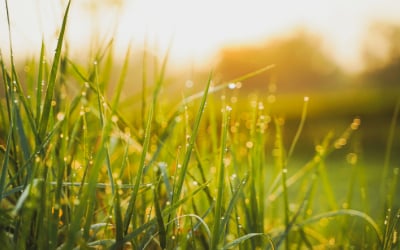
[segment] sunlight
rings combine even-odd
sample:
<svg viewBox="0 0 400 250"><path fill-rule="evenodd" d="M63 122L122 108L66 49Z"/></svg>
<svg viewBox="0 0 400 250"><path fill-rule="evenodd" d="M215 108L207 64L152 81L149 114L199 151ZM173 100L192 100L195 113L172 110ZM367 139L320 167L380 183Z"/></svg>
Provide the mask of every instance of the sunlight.
<svg viewBox="0 0 400 250"><path fill-rule="evenodd" d="M162 52L166 50L172 40L173 42L173 59L175 63L182 64L190 60L200 63L209 62L222 46L229 44L243 44L254 43L287 33L296 28L304 27L323 36L325 49L330 52L339 63L348 68L357 68L360 63L359 48L370 22L377 19L399 20L400 3L385 0L386 4L371 0L366 1L362 0L353 1L350 8L345 0L325 1L310 0L297 2L289 1L237 1L219 0L190 1L176 0L166 1L152 0L148 1L136 0L95 2L90 0L72 2L71 16L67 30L71 48L82 48L95 45L90 37L98 37L98 45L105 39L115 38L122 54L130 44L138 48L143 47L144 37L147 37L149 46ZM18 50L16 56L36 52L43 37L49 45L54 43L63 9L61 1L43 0L32 1L26 0L9 1L14 44ZM7 34L7 22L5 16L5 4L3 0L0 5L2 11L0 27L0 34ZM1 35L0 45L8 44L7 35Z"/></svg>

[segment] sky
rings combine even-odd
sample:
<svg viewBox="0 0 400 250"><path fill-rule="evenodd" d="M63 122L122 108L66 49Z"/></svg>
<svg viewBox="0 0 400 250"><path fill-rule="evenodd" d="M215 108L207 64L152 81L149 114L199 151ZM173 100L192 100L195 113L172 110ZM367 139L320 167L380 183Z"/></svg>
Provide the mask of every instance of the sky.
<svg viewBox="0 0 400 250"><path fill-rule="evenodd" d="M172 60L178 64L187 64L188 60L205 64L210 63L222 46L233 44L251 44L287 34L295 29L306 28L313 33L322 35L324 49L331 54L338 63L349 70L356 70L361 67L360 50L368 31L368 27L375 21L386 21L400 24L400 0L310 0L294 1L284 0L278 1L262 0L203 0L199 1L187 0L101 0L73 0L67 27L67 36L71 50L75 51L113 37L122 55L130 45L142 49L145 39L150 47L162 54L172 43ZM66 2L65 0L9 0L8 4L11 18L11 28L15 57L23 57L39 52L42 37L50 50L54 49ZM3 56L8 54L8 36L5 1L0 1L0 46Z"/></svg>

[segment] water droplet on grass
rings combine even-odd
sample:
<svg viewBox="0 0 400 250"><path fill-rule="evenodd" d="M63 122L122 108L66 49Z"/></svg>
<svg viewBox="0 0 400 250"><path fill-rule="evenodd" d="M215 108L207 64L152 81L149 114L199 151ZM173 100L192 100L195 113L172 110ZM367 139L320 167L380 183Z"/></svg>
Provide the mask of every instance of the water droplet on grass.
<svg viewBox="0 0 400 250"><path fill-rule="evenodd" d="M57 117L56 115L58 121L60 121L64 120L65 116L65 113L61 112L57 113Z"/></svg>
<svg viewBox="0 0 400 250"><path fill-rule="evenodd" d="M231 82L231 83L228 84L228 88L231 89L235 89L236 87L236 83Z"/></svg>
<svg viewBox="0 0 400 250"><path fill-rule="evenodd" d="M114 115L113 115L111 119L112 121L112 122L116 123L118 120L118 116Z"/></svg>
<svg viewBox="0 0 400 250"><path fill-rule="evenodd" d="M192 88L194 86L194 82L191 80L187 80L185 83L186 88Z"/></svg>

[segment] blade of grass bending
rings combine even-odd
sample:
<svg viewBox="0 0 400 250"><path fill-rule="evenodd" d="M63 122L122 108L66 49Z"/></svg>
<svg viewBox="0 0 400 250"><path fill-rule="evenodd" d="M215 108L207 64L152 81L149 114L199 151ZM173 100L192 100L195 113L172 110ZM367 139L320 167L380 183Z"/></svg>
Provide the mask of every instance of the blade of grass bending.
<svg viewBox="0 0 400 250"><path fill-rule="evenodd" d="M189 144L183 161L181 171L178 178L176 186L176 191L174 195L172 205L174 202L174 200L179 200L183 186L184 181L188 167L192 151L194 147L195 141L196 140L202 115L204 112L205 107L212 78L212 73L210 73L209 76L200 105L199 109L196 116L192 131L192 134L190 135Z"/></svg>
<svg viewBox="0 0 400 250"><path fill-rule="evenodd" d="M222 248L223 250L227 249L231 249L244 242L245 241L250 239L254 237L258 237L260 236L264 237L269 236L263 233L250 233L248 234L247 234L238 238L227 244ZM272 249L275 249L273 244L272 240L268 237L269 242Z"/></svg>
<svg viewBox="0 0 400 250"><path fill-rule="evenodd" d="M217 193L215 210L214 219L213 232L212 236L210 249L217 249L223 236L220 232L222 226L221 223L222 222L221 217L223 206L224 194L225 184L224 179L225 181L225 167L224 160L226 152L227 139L228 135L228 130L229 122L231 107L227 106L223 112L223 118L221 135L220 156L218 165L217 176Z"/></svg>
<svg viewBox="0 0 400 250"><path fill-rule="evenodd" d="M62 47L66 26L71 0L69 0L65 11L57 44L54 57L53 62L50 73L49 79L45 96L44 104L39 127L39 135L42 139L47 131L47 129L52 103L54 91L56 80L57 73L59 66L61 54Z"/></svg>
<svg viewBox="0 0 400 250"><path fill-rule="evenodd" d="M301 116L300 123L297 130L291 145L288 152L287 161L290 159L293 153L295 147L297 143L304 126L306 120L308 103L309 99L308 97L304 97L304 102ZM286 163L287 165L287 162Z"/></svg>
<svg viewBox="0 0 400 250"><path fill-rule="evenodd" d="M352 216L357 217L365 221L374 231L377 237L378 242L381 247L383 244L383 237L382 233L379 228L379 227L376 223L370 216L365 213L356 210L350 209L339 209L339 210L323 213L316 215L301 222L297 223L295 227L304 227L308 225L330 217L342 216L346 215L347 216Z"/></svg>

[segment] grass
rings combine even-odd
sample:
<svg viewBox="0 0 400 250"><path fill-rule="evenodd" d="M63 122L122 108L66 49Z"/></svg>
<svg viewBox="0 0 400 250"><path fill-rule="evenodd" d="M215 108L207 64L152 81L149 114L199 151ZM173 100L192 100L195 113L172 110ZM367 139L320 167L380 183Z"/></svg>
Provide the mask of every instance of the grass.
<svg viewBox="0 0 400 250"><path fill-rule="evenodd" d="M234 101L240 85L249 78L274 68L270 65L223 84L214 82L212 73L204 80L204 91L187 95L178 104L164 101L172 98L163 95L162 89L166 81L168 53L159 67L154 70L157 77L154 85L148 83L148 67L142 67L142 90L140 98L122 97L124 84L128 83L127 70L136 70L129 64L130 52L128 48L116 87L110 84L114 58L112 41L88 58L92 63L85 67L70 59L63 46L70 2L68 2L54 56L50 65L45 60L45 44L41 46L39 59L27 61L28 73L21 77L13 60L0 57L1 79L5 91L0 103L0 205L0 238L4 249L273 249L333 248L378 249L399 249L398 236L400 212L397 206L398 168L391 175L390 154L394 142L398 105L395 110L387 147L382 180L390 184L379 187L384 202L378 206L380 216L375 216L366 205L375 199L364 191L362 176L368 172L357 160L358 154L352 151L349 145L360 124L360 119L355 118L342 133L329 132L316 146L314 156L304 163L296 160L296 149L302 146L302 132L307 120L307 107L314 104L306 98L300 115L298 128L288 148L285 136L285 120L273 112L273 103L259 96L247 101ZM349 150L347 157L350 167L347 182L332 182L332 154ZM345 201L334 192L347 184ZM130 108L136 101L141 108ZM149 63L145 52L142 62ZM14 49L10 39L10 53Z"/></svg>

